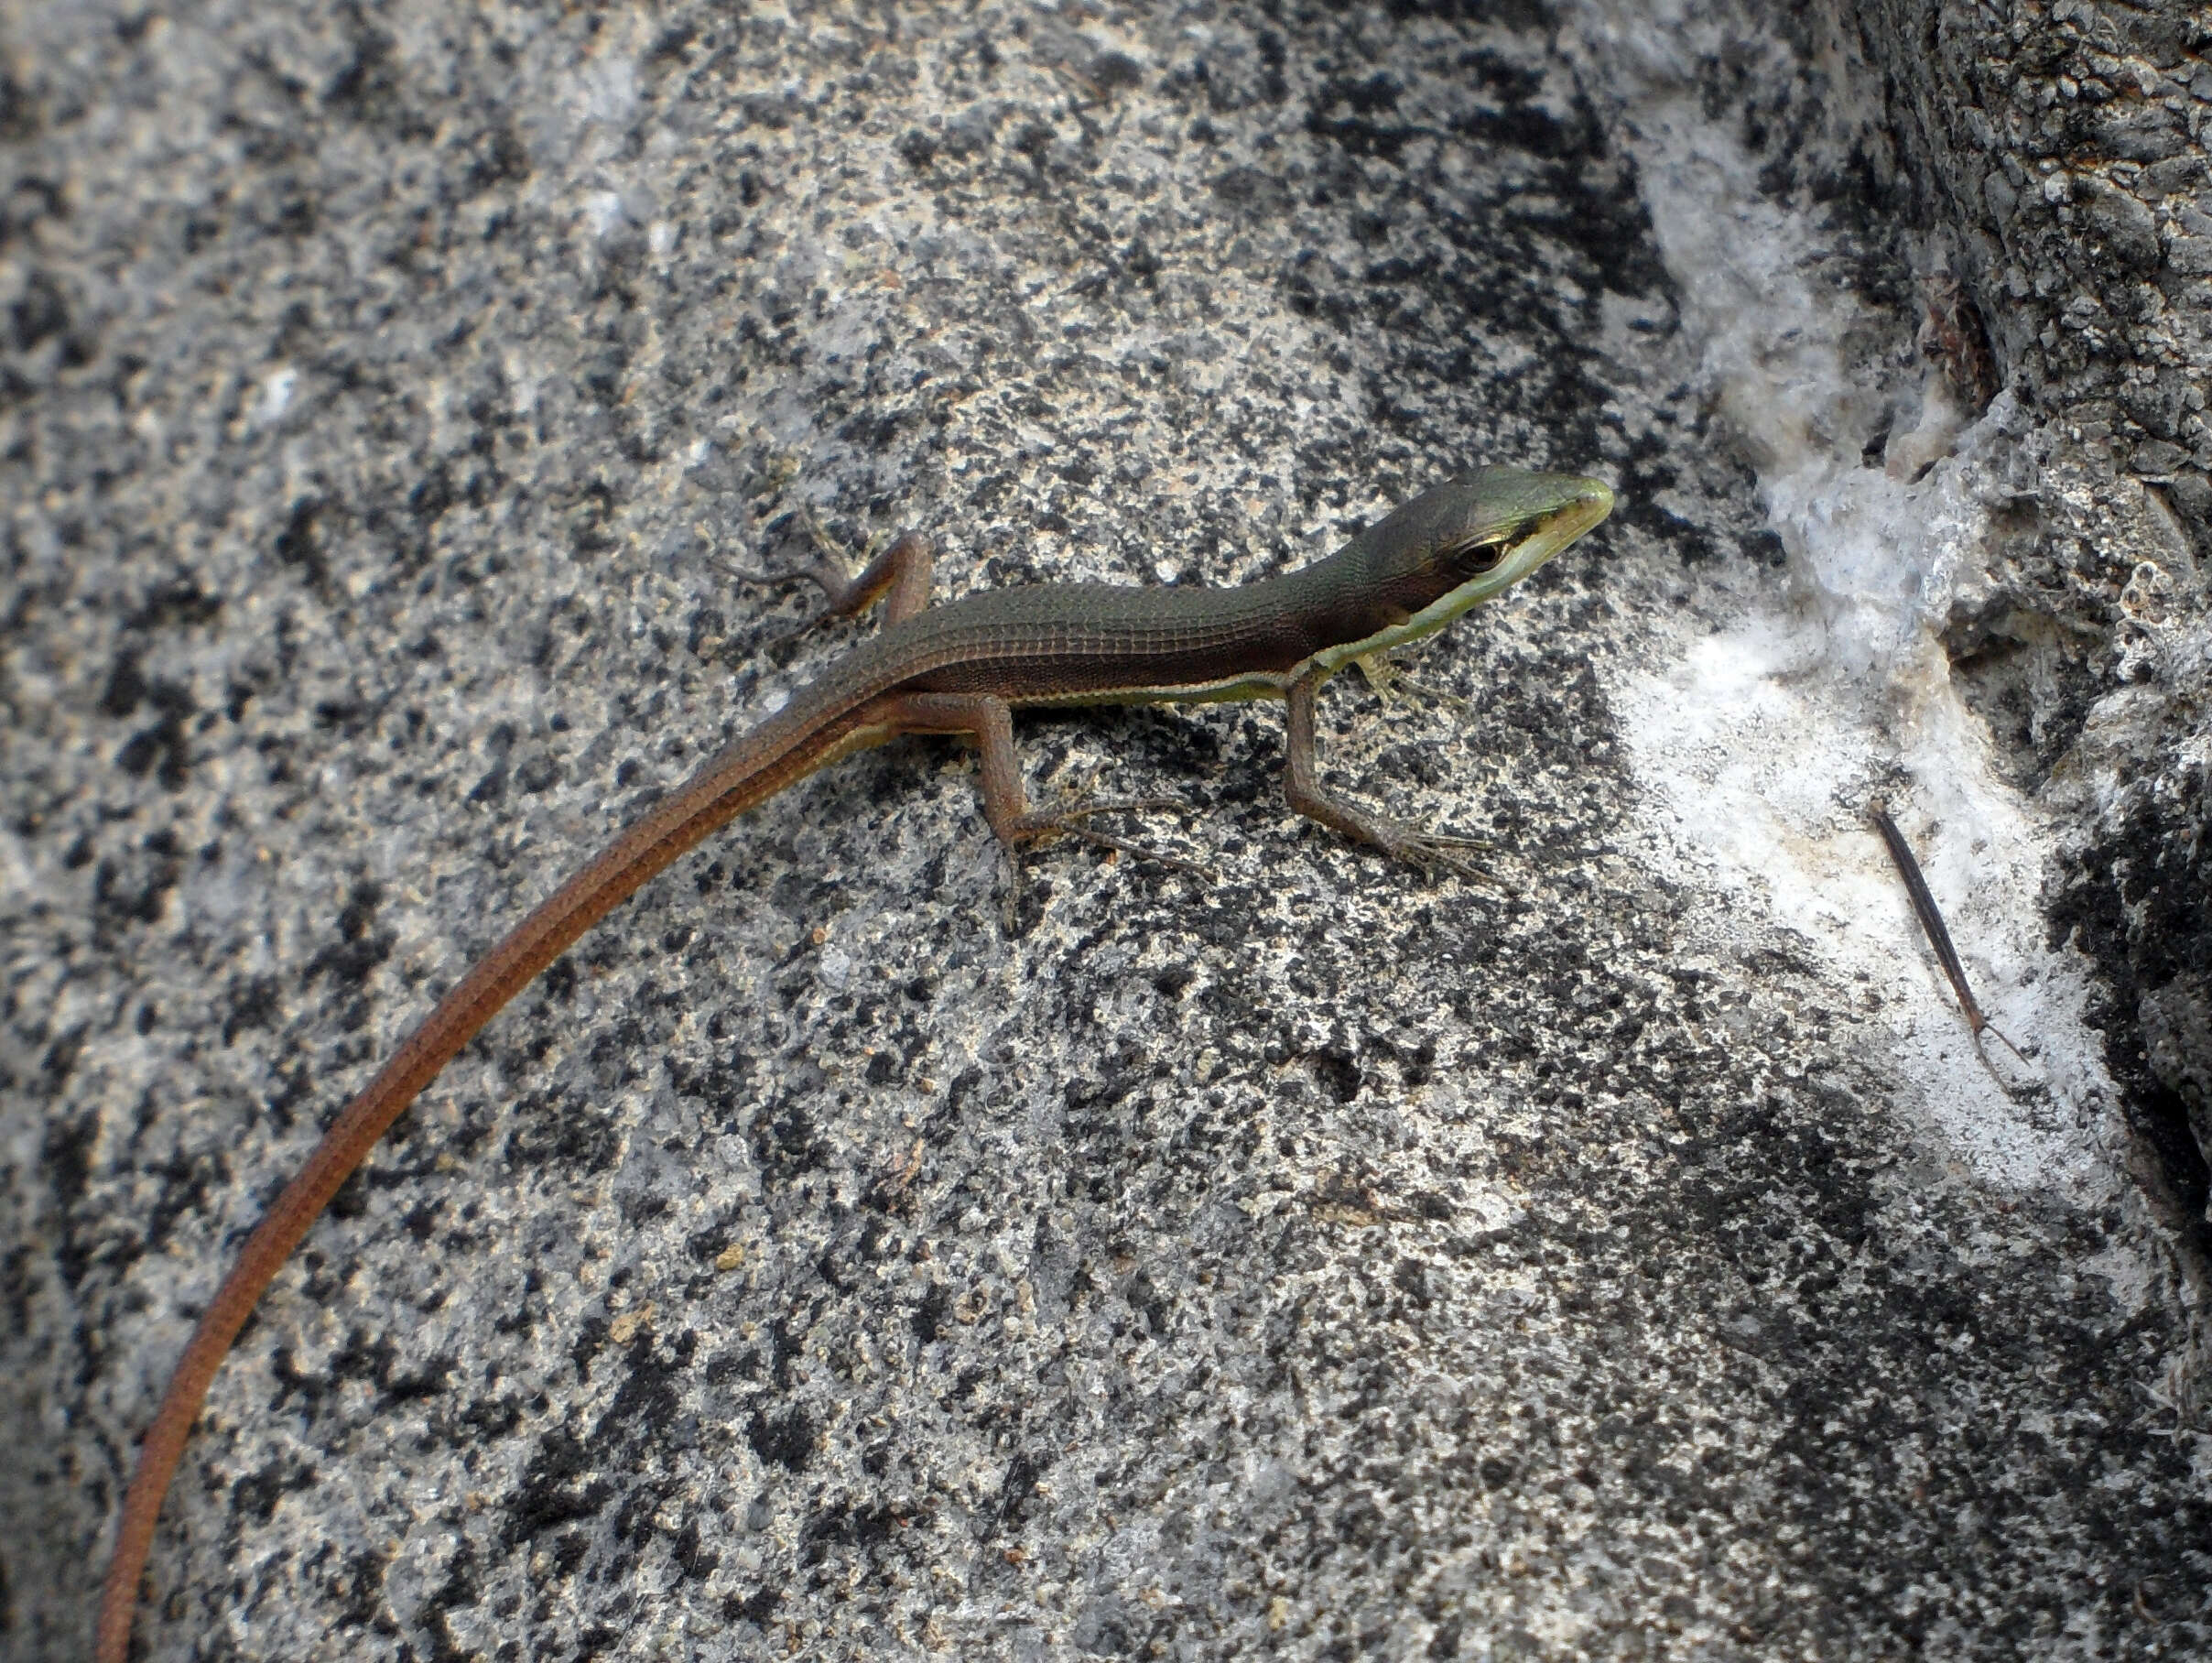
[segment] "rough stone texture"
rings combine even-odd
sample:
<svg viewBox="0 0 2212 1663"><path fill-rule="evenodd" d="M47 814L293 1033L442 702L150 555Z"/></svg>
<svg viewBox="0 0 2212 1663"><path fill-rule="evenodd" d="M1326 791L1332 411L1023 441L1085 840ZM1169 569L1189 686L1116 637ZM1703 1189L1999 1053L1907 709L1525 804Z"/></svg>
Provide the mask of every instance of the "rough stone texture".
<svg viewBox="0 0 2212 1663"><path fill-rule="evenodd" d="M1955 653L1999 728L2014 727L2027 777L2076 829L2052 897L2053 928L2098 959L2109 989L2108 1063L2154 1155L2151 1171L2193 1242L2199 1277L2212 1275L2212 614L2206 579L2212 553L2212 15L2180 4L2125 5L2068 0L1926 5L1870 0L1857 13L1888 89L1886 113L1919 166L1906 171L1924 221L1941 229L1988 323L2001 372L2037 418L2023 447L2037 465L2029 531L1990 609L1956 625Z"/></svg>
<svg viewBox="0 0 2212 1663"><path fill-rule="evenodd" d="M1425 883L1285 817L1273 713L1228 708L1027 724L1039 795L1176 793L1204 811L1144 832L1215 870L1210 885L1067 848L1034 859L1014 937L961 759L919 743L854 759L719 839L570 954L428 1092L285 1276L218 1383L164 1518L140 1626L146 1658L990 1656L2176 1656L2205 1640L2206 1445L2159 1402L2182 1295L2127 1192L2006 1193L1963 1170L1881 1041L1882 994L1826 980L1793 933L1649 871L1609 690L1787 582L1743 468L1697 398L1632 168L1537 12L884 10L288 13L235 5L178 17L41 7L6 24L5 748L0 1636L11 1658L77 1658L133 1440L224 1258L335 1105L505 919L834 642L780 646L803 609L732 576L796 545L801 507L849 536L913 524L940 539L945 588L1058 576L1228 582L1317 553L1372 512L1477 455L1591 467L1624 487L1618 523L1422 662L1474 715L1333 692L1323 743L1344 784L1398 813L1492 832L1499 886ZM1848 221L1882 204L1784 127L1770 141ZM1762 108L1716 65L1716 111ZM1905 291L1868 234L1870 288Z"/></svg>

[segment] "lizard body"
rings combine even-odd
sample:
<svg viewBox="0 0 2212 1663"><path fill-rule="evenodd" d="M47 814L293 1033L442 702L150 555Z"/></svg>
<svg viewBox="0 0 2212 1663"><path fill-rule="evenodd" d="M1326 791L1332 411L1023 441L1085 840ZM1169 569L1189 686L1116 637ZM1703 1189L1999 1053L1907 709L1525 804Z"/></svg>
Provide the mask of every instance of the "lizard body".
<svg viewBox="0 0 2212 1663"><path fill-rule="evenodd" d="M981 592L939 607L928 605L929 551L918 537L901 537L856 578L820 572L834 613L853 614L887 596L887 624L721 751L576 871L461 977L337 1118L253 1233L198 1322L143 1441L121 1514L97 1624L95 1663L125 1663L137 1594L164 1497L215 1372L266 1288L331 1198L407 1105L483 1026L596 921L716 829L833 761L905 733L967 734L981 748L984 816L1004 848L1075 826L1076 813L1037 814L1026 806L1012 738L1014 708L1281 697L1289 712L1285 796L1292 809L1404 860L1457 864L1441 839L1361 811L1322 792L1314 765L1314 693L1342 666L1426 636L1524 577L1607 516L1613 495L1602 483L1570 475L1479 467L1428 491L1368 528L1332 556L1287 573L1228 589L1050 584Z"/></svg>

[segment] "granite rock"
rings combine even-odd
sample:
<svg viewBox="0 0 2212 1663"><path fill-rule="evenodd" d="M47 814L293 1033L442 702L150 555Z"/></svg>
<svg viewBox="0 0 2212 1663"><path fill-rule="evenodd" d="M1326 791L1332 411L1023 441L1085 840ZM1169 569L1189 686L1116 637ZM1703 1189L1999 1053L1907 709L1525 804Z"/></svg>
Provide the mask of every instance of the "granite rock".
<svg viewBox="0 0 2212 1663"><path fill-rule="evenodd" d="M1059 845L1025 862L1015 919L959 751L915 741L855 758L771 803L655 884L520 998L422 1097L283 1274L217 1382L163 1517L138 1622L141 1657L314 1658L2175 1656L2206 1640L2207 1440L2189 1339L2196 1264L2106 1039L2131 1012L2039 897L2069 834L2045 783L2098 777L2081 736L2126 716L2105 659L2002 585L2105 582L2007 495L2051 429L2017 386L1893 481L1882 448L1925 387L1906 177L1855 37L1699 12L1648 37L1598 11L1063 6L267 9L219 2L181 14L26 7L3 27L0 474L6 482L2 856L0 1637L10 1658L79 1658L134 1440L226 1258L339 1103L506 921L844 638L791 639L812 597L753 579L805 555L809 517L853 544L908 526L938 542L941 592L1046 579L1231 582L1295 564L1472 459L1587 468L1621 490L1612 524L1417 660L1428 701L1332 688L1321 738L1331 779L1385 810L1492 837L1489 882L1424 878L1286 817L1273 711L1107 712L1023 724L1034 794L1181 797L1193 810L1130 828L1211 879ZM2035 1014L2025 1068L1976 1056L1860 814L1873 788L1896 797L1994 1012ZM1942 576L1850 585L1821 530L1849 512L1941 534ZM2141 223L2093 193L2087 271L2142 287ZM1943 645L2026 637L1979 708ZM2181 967L2146 992L2177 1054L2198 1043ZM2155 905L2120 917L2121 961L2173 922ZM2033 339L1995 323L2008 375Z"/></svg>

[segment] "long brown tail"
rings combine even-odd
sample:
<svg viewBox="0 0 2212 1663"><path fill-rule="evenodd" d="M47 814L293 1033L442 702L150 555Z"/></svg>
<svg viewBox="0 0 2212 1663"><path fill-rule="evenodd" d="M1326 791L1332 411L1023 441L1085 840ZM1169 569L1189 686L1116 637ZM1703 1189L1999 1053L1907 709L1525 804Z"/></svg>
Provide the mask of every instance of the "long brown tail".
<svg viewBox="0 0 2212 1663"><path fill-rule="evenodd" d="M865 724L865 706L800 711L803 694L780 714L706 763L692 778L567 880L465 974L327 1130L307 1162L256 1227L202 1316L169 1379L158 1412L145 1436L123 1507L97 1620L94 1663L125 1663L137 1595L162 1504L213 1376L260 1297L331 1199L414 1098L494 1015L585 931L645 882L721 825L845 751L836 741Z"/></svg>

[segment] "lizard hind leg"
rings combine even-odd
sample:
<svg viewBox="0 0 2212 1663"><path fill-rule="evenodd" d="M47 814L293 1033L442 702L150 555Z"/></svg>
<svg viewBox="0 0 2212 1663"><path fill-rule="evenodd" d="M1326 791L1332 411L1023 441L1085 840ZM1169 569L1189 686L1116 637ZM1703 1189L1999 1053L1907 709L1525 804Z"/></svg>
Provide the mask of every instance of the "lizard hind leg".
<svg viewBox="0 0 2212 1663"><path fill-rule="evenodd" d="M1106 799L1049 811L1032 810L1022 782L1009 706L1003 700L979 694L910 693L888 697L880 707L884 723L900 731L966 734L977 745L981 762L981 789L985 818L1006 860L1009 875L1008 910L1011 915L1019 888L1021 847L1046 836L1063 833L1171 869L1210 879L1211 874L1189 862L1099 831L1084 822L1097 814L1182 807L1169 799Z"/></svg>
<svg viewBox="0 0 2212 1663"><path fill-rule="evenodd" d="M851 570L849 553L836 542L811 512L801 511L817 551L815 559L784 567L758 570L726 567L742 583L773 586L804 579L823 590L827 607L774 644L779 647L807 636L831 619L856 617L881 599L884 603L884 623L895 625L928 608L935 560L928 541L916 532L903 532L868 559L856 575Z"/></svg>

